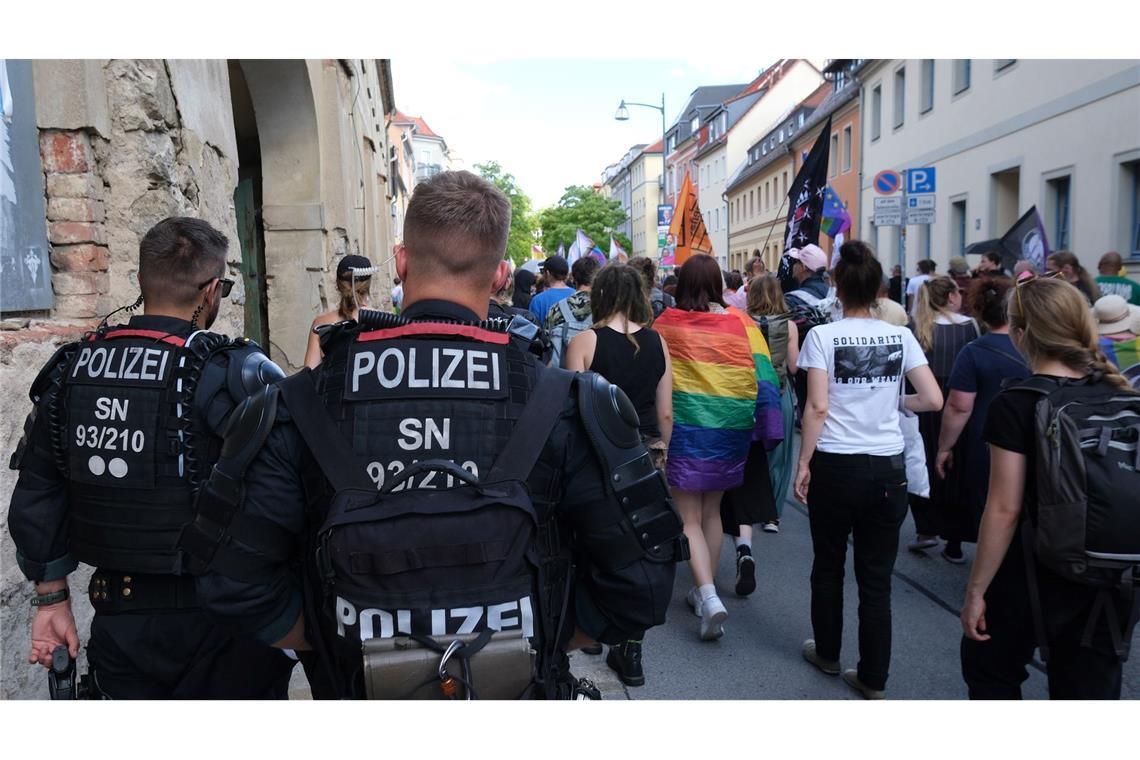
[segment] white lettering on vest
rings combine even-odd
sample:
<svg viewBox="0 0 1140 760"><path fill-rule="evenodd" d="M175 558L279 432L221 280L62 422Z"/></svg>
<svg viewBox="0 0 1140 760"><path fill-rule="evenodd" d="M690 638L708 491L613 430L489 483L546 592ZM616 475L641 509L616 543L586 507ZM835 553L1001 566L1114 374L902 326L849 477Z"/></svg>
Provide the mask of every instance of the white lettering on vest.
<svg viewBox="0 0 1140 760"><path fill-rule="evenodd" d="M386 388L393 388L400 384L405 368L405 358L403 354L399 349L393 348L389 348L382 352L379 357L377 371L380 384ZM386 374L387 359L393 355L396 359L396 371L394 375L390 376Z"/></svg>
<svg viewBox="0 0 1140 760"><path fill-rule="evenodd" d="M164 379L170 352L162 349L133 346L121 346L109 348L101 346L96 348L86 347L79 352L71 374L72 379L80 376L81 370L90 380L135 380L159 382Z"/></svg>
<svg viewBox="0 0 1140 760"><path fill-rule="evenodd" d="M375 367L376 360L375 353L363 351L356 354L354 362L352 388L353 392L359 391L360 381L361 376L365 375L372 371Z"/></svg>
<svg viewBox="0 0 1140 760"><path fill-rule="evenodd" d="M522 634L529 637L534 635L534 618L531 598L527 596L518 600L481 607L438 608L425 611L430 621L430 636L473 633L480 629L479 622L485 619L485 627L494 630L521 630ZM371 608L358 612L352 603L338 596L335 601L338 636L346 637L347 627L359 624L359 637L361 641L376 637L391 638L398 633L409 634L413 631L413 618L419 618L422 613L406 609L398 609L393 611ZM461 621L455 630L449 630L448 620ZM426 628L421 619L418 631ZM375 624L379 619L379 631Z"/></svg>
<svg viewBox="0 0 1140 760"><path fill-rule="evenodd" d="M416 348L409 348L407 365L408 371L408 379L407 383L409 388L425 388L429 387L429 378L418 378L415 376L416 364Z"/></svg>

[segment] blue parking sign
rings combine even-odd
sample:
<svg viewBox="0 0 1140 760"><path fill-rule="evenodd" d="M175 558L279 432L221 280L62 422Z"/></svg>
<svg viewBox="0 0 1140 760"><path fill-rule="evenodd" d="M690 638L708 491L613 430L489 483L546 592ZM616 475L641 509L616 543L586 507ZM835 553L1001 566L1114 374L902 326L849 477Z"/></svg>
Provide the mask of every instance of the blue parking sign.
<svg viewBox="0 0 1140 760"><path fill-rule="evenodd" d="M919 194L934 193L936 184L936 171L934 167L912 168L906 171L907 183L907 194Z"/></svg>

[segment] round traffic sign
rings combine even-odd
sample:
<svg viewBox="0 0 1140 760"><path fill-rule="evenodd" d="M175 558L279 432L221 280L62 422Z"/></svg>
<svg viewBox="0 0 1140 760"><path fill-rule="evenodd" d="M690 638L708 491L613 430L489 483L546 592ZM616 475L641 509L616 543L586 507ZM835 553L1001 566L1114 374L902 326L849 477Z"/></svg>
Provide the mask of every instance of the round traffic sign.
<svg viewBox="0 0 1140 760"><path fill-rule="evenodd" d="M897 172L890 170L882 170L873 179L873 187L876 192L885 195L889 195L898 191L901 185L901 175Z"/></svg>

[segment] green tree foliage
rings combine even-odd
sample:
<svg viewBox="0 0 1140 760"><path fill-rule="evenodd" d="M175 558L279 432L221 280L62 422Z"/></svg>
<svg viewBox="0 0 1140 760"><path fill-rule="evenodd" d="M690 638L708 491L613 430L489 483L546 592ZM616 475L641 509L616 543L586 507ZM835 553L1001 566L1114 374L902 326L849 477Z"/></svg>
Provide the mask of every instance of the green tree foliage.
<svg viewBox="0 0 1140 760"><path fill-rule="evenodd" d="M531 202L529 197L522 191L513 175L504 171L497 161L476 164L475 168L483 178L494 184L506 194L512 205L512 218L507 248L507 256L517 265L531 258L531 248L535 243L535 219L531 212Z"/></svg>
<svg viewBox="0 0 1140 760"><path fill-rule="evenodd" d="M587 186L572 186L567 188L557 205L541 210L538 215L538 224L541 230L543 248L547 255L553 255L561 243L568 251L575 239L577 229L582 229L605 254L609 253L609 238L611 234L628 253L632 248L629 238L612 231L628 217L617 200L604 198Z"/></svg>

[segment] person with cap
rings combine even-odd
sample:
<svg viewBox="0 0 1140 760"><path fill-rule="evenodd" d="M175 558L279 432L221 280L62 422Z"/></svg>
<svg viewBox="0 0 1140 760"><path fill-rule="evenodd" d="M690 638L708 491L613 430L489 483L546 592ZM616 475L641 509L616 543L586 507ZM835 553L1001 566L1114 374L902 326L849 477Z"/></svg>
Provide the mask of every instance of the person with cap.
<svg viewBox="0 0 1140 760"><path fill-rule="evenodd" d="M1102 295L1119 295L1132 305L1140 306L1140 284L1123 275L1123 263L1120 254L1112 250L1103 255L1098 264L1099 275L1094 279Z"/></svg>
<svg viewBox="0 0 1140 760"><path fill-rule="evenodd" d="M366 257L355 255L347 255L338 263L336 277L337 290L340 298L337 309L322 314L315 318L311 326L304 361L306 367L314 368L321 362L323 355L318 334L315 329L322 325L356 319L360 308L368 308L371 292L372 263Z"/></svg>
<svg viewBox="0 0 1140 760"><path fill-rule="evenodd" d="M566 259L561 256L556 255L545 259L540 266L546 281L546 286L544 290L532 297L529 307L532 313L538 318L540 322L544 322L548 312L556 303L569 297L575 293L574 289L568 286L567 281L570 271Z"/></svg>
<svg viewBox="0 0 1140 760"><path fill-rule="evenodd" d="M972 278L967 261L964 256L953 256L949 262L948 273L963 294L966 292L970 286ZM968 301L963 297L959 312L962 314L968 314Z"/></svg>
<svg viewBox="0 0 1140 760"><path fill-rule="evenodd" d="M787 292L785 298L790 308L798 306L817 306L826 298L829 288L824 276L828 266L828 258L824 251L814 244L808 244L802 248L789 251L788 256L794 260L791 273L797 284L796 288Z"/></svg>

